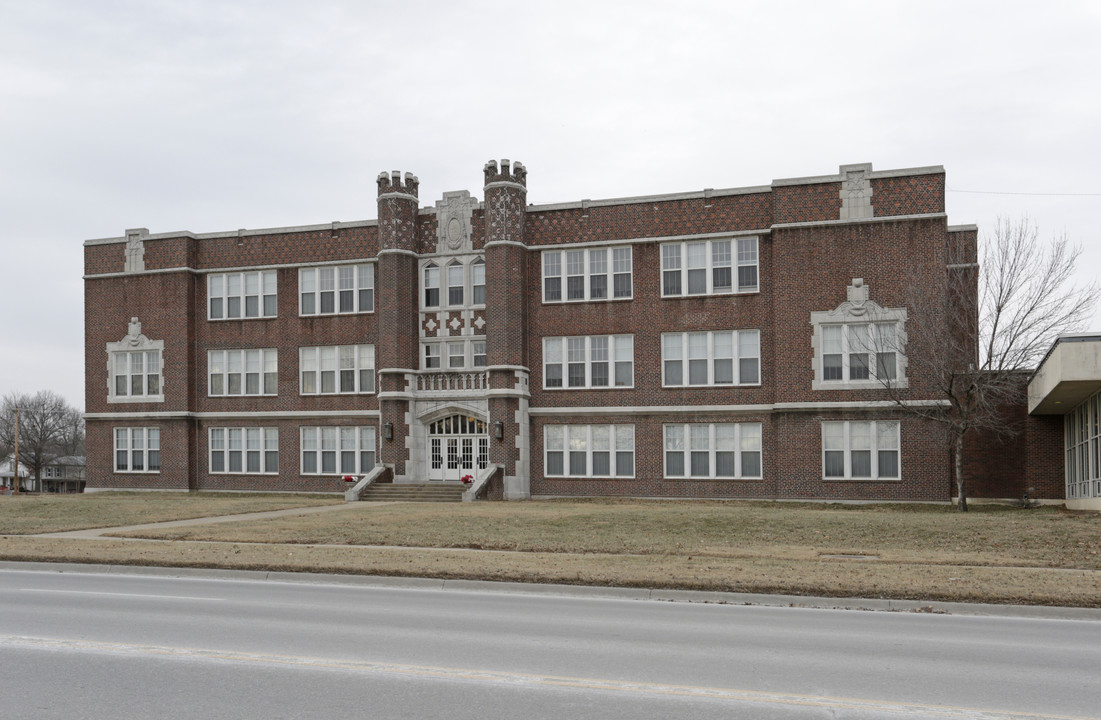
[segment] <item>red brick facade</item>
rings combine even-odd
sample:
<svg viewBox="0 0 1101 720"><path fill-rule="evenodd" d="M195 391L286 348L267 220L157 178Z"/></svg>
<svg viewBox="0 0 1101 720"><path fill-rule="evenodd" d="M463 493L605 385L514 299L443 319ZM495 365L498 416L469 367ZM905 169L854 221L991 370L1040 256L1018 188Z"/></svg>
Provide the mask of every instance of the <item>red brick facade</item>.
<svg viewBox="0 0 1101 720"><path fill-rule="evenodd" d="M370 427L376 461L391 468L394 482L457 478L436 465L468 467L483 447L489 464L502 466L490 482L490 497L611 496L946 501L952 494L949 451L938 426L902 415L879 386L835 387L815 381L822 362L811 314L863 306L903 310L912 281L931 297L947 300L948 276L975 262L975 229L949 228L944 211L944 173L940 167L874 172L870 166L846 166L840 175L778 181L766 186L542 206L528 204L525 168L505 161L485 165L483 203L464 193L449 193L434 207L422 207L415 176L379 175L377 221L208 234L128 232L129 237L85 243L88 487L193 490L341 491L341 470L305 473L302 427ZM710 334L757 331L759 383L664 386L663 334ZM693 245L732 242L736 278L738 239L756 238L755 284L747 291L663 296L663 247ZM544 339L631 336L631 378L627 386L548 388ZM634 428L630 472L600 477L591 440L584 473L548 473L548 426L614 426ZM610 289L614 249L629 249L629 294L622 298L562 302L544 298L545 254L559 252L563 298L569 281L565 250L605 250ZM299 348L373 347L375 387L367 393L304 394ZM898 423L898 446L874 462L899 469L865 477L857 470L836 478L825 470L823 424L840 421L852 433ZM374 305L369 311L300 315L301 272L370 266ZM739 422L761 433L738 450L748 468L759 451L760 472L744 478L720 469L721 441L683 457L693 465L679 477L667 467L667 426L714 426L713 438ZM272 349L278 359L275 393L212 398L208 389L209 351ZM275 472L238 471L212 473L211 428L275 428L279 439ZM275 271L277 291L275 316L209 320L208 281ZM151 401L115 396L108 349L160 342L162 395ZM1044 469L1022 478L987 465L986 445L973 448L974 494L1009 498L1032 486L1039 497L1060 495L1061 479ZM150 472L151 455L119 461L115 428L159 429L159 470ZM452 416L483 421L489 446L432 434L433 422ZM1030 426L1026 452L1059 457L1048 429ZM929 378L906 371L907 400L936 400ZM426 277L437 271L439 304L427 306ZM462 302L451 303L449 272L463 276ZM484 302L474 299L480 269L484 270ZM127 332L131 318L138 318L142 340ZM912 358L925 351L914 341L903 352ZM858 467L850 445L844 461Z"/></svg>

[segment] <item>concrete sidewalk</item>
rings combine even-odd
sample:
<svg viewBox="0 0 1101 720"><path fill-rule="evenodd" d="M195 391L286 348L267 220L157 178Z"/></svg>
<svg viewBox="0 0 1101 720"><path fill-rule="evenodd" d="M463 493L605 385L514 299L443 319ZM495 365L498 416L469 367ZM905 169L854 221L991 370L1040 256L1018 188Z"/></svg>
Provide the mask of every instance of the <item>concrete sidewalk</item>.
<svg viewBox="0 0 1101 720"><path fill-rule="evenodd" d="M334 505L317 506L218 516L203 517L143 524L88 529L27 535L26 537L75 538L88 539L136 540L138 538L106 537L110 533L149 529L195 526L310 514L357 508L365 511L372 506L384 505L389 503L347 503Z"/></svg>

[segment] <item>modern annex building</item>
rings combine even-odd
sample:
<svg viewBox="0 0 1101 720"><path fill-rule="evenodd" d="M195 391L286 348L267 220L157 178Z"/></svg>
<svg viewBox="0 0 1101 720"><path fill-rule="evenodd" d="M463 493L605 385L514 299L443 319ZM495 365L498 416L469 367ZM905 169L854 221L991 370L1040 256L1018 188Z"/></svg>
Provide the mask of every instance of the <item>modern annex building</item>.
<svg viewBox="0 0 1101 720"><path fill-rule="evenodd" d="M529 204L526 168L507 161L486 163L481 201L466 191L450 192L422 209L415 175L383 172L378 178L377 220L205 234L127 230L125 237L85 242L88 488L343 491L342 476L381 467L379 482L457 482L466 475L488 478L489 497L586 496L912 500L948 500L953 488L948 448L938 427L900 413L882 388L888 379L914 402L937 401L930 383L907 360L928 350L907 335L906 276L932 298L947 298L949 282L974 282L976 227L947 224L943 167L875 171L867 164L843 166L836 175L777 180L761 186L548 205ZM1063 497L1062 466L1024 462L1010 472L982 463L975 467L978 495ZM1039 418L1040 430L1021 445L1037 456L1063 456L1059 420Z"/></svg>

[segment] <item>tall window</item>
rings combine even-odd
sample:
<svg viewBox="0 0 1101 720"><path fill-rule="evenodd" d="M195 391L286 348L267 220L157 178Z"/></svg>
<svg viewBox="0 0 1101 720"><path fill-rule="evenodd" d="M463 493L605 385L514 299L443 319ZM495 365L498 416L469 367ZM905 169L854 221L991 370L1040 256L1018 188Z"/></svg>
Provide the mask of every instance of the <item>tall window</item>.
<svg viewBox="0 0 1101 720"><path fill-rule="evenodd" d="M762 425L758 423L727 423L723 424L668 424L664 426L665 454L665 477L670 478L730 479L741 478L753 479L762 477Z"/></svg>
<svg viewBox="0 0 1101 720"><path fill-rule="evenodd" d="M485 261L479 258L471 265L472 305L484 305L486 301L486 270Z"/></svg>
<svg viewBox="0 0 1101 720"><path fill-rule="evenodd" d="M373 345L345 345L340 346L306 347L299 348L300 386L300 393L304 395L317 394L331 394L372 393L375 388L374 380L375 358Z"/></svg>
<svg viewBox="0 0 1101 720"><path fill-rule="evenodd" d="M142 427L118 427L114 432L115 472L126 473L152 473L159 472L161 468L160 457L160 428Z"/></svg>
<svg viewBox="0 0 1101 720"><path fill-rule="evenodd" d="M360 427L301 427L301 472L306 475L325 474L365 474L374 468L376 451L375 428L370 426Z"/></svg>
<svg viewBox="0 0 1101 720"><path fill-rule="evenodd" d="M635 431L634 425L549 425L544 428L545 465L545 476L580 477L634 477Z"/></svg>
<svg viewBox="0 0 1101 720"><path fill-rule="evenodd" d="M208 275L208 316L210 320L272 317L277 316L277 273L273 270L236 273L216 274Z"/></svg>
<svg viewBox="0 0 1101 720"><path fill-rule="evenodd" d="M210 472L216 474L228 473L239 474L278 474L278 429L274 427L249 427L245 428L209 428L209 462Z"/></svg>
<svg viewBox="0 0 1101 720"><path fill-rule="evenodd" d="M464 289L465 285L463 265L457 261L453 261L447 267L447 275L448 305L452 307L460 307L464 305Z"/></svg>
<svg viewBox="0 0 1101 720"><path fill-rule="evenodd" d="M1101 393L1096 393L1064 416L1066 495L1067 499L1101 498Z"/></svg>
<svg viewBox="0 0 1101 720"><path fill-rule="evenodd" d="M616 335L611 336L556 337L544 338L543 350L544 389L569 388L633 387L633 335Z"/></svg>
<svg viewBox="0 0 1101 720"><path fill-rule="evenodd" d="M423 270L424 306L431 308L440 306L440 271L438 266L434 264L429 264Z"/></svg>
<svg viewBox="0 0 1101 720"><path fill-rule="evenodd" d="M667 333L662 335L663 375L663 385L669 387L689 385L755 385L760 383L760 343L758 330L726 331L686 333Z"/></svg>
<svg viewBox="0 0 1101 720"><path fill-rule="evenodd" d="M822 427L823 474L826 479L898 479L900 475L899 452L899 421L823 421Z"/></svg>
<svg viewBox="0 0 1101 720"><path fill-rule="evenodd" d="M662 245L662 297L668 297L755 292L759 290L758 269L758 237L746 237L717 240L689 241Z"/></svg>
<svg viewBox="0 0 1101 720"><path fill-rule="evenodd" d="M632 246L547 251L543 252L543 298L545 303L587 301L617 299L630 299L632 295Z"/></svg>
<svg viewBox="0 0 1101 720"><path fill-rule="evenodd" d="M150 400L162 400L161 350L145 350L143 351L115 351L110 353L111 381L112 399Z"/></svg>
<svg viewBox="0 0 1101 720"><path fill-rule="evenodd" d="M260 349L208 350L208 395L213 396L256 395L277 395L277 352L274 348Z"/></svg>
<svg viewBox="0 0 1101 720"><path fill-rule="evenodd" d="M299 283L300 315L367 313L374 311L374 266L369 264L313 268L303 268L299 270Z"/></svg>

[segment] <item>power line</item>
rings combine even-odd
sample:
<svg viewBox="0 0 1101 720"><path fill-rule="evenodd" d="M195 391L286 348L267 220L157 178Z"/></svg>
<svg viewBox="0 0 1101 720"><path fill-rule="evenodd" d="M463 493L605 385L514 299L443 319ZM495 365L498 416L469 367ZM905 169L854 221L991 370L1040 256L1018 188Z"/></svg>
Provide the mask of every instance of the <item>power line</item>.
<svg viewBox="0 0 1101 720"><path fill-rule="evenodd" d="M975 194L1001 195L1024 196L1040 196L1063 197L1101 197L1101 193L1053 193L1031 192L1015 192L993 191L963 190L956 189L946 186L948 192Z"/></svg>

